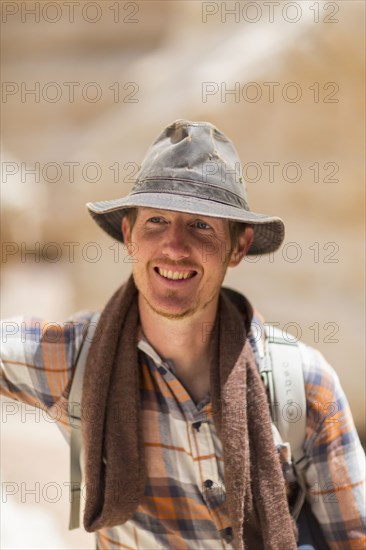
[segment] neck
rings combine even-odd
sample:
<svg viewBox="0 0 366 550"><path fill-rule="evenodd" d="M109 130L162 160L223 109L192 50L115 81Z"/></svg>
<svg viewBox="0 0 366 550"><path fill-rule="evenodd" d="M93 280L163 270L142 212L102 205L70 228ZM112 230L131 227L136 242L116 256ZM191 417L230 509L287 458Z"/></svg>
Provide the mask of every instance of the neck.
<svg viewBox="0 0 366 550"><path fill-rule="evenodd" d="M162 358L173 360L177 372L188 375L199 370L209 370L209 354L212 334L216 317L218 299L214 300L203 310L188 318L178 319L171 319L158 314L150 308L140 294L138 298L140 319L143 331L148 341Z"/></svg>

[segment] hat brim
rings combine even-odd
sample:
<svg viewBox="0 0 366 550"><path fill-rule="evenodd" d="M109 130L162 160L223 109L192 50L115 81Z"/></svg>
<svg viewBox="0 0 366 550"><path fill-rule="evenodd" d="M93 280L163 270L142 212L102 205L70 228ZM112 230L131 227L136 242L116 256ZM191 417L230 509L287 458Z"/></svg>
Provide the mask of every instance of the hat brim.
<svg viewBox="0 0 366 550"><path fill-rule="evenodd" d="M126 213L127 209L135 207L147 207L162 210L168 210L226 219L239 222L253 224L254 240L248 252L249 255L258 255L272 252L279 248L284 239L285 231L284 224L281 218L270 216L249 211L215 201L167 193L135 193L119 199L89 203L86 205L91 215L97 224L114 239L123 242L121 227L122 219Z"/></svg>

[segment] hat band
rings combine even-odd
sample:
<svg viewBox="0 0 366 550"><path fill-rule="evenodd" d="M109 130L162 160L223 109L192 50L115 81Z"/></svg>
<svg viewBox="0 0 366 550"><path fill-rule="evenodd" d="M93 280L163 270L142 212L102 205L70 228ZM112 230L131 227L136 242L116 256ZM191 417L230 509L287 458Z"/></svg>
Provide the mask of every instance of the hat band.
<svg viewBox="0 0 366 550"><path fill-rule="evenodd" d="M158 193L171 194L191 197L221 203L246 210L250 211L249 207L244 198L228 190L216 185L208 183L197 182L190 180L175 178L162 178L156 179L150 178L137 181L129 196L142 193Z"/></svg>

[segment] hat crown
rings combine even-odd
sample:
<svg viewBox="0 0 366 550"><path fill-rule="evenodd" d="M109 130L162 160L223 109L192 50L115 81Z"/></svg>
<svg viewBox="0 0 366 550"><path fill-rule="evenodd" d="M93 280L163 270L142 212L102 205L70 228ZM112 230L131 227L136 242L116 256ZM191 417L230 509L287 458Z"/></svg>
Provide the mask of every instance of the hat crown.
<svg viewBox="0 0 366 550"><path fill-rule="evenodd" d="M164 181L191 182L195 187L200 186L199 191L202 197L207 189L207 198L212 198L209 187L213 186L237 195L243 202L242 206L248 209L246 202L246 190L242 181L240 160L232 142L212 124L205 122L194 122L182 120L177 120L164 129L148 150L142 164L132 193L139 192L148 180L154 180L160 186Z"/></svg>

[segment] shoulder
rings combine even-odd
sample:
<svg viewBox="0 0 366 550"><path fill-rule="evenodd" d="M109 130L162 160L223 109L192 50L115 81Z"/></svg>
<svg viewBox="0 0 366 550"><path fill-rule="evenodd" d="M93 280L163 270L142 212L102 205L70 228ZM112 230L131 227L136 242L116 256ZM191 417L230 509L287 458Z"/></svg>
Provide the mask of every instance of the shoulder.
<svg viewBox="0 0 366 550"><path fill-rule="evenodd" d="M280 330L274 326L263 322L263 317L256 311L251 324L250 341L254 351L258 354L267 339L270 343L287 344L291 347L297 345L300 351L304 381L307 393L309 397L328 397L330 393L334 393L340 386L339 378L335 370L327 361L320 351L306 344L288 332Z"/></svg>
<svg viewBox="0 0 366 550"><path fill-rule="evenodd" d="M348 410L348 404L338 374L319 350L300 342L299 344L302 350L304 382L308 407L316 411L316 417L323 422L332 417L334 421L338 418L338 413Z"/></svg>
<svg viewBox="0 0 366 550"><path fill-rule="evenodd" d="M30 367L42 368L46 363L50 369L60 369L59 363L62 362L63 368L71 369L80 348L93 315L92 311L82 310L71 315L63 321L55 321L33 316L23 316L12 317L2 320L0 325L1 349L1 357L4 362L10 361Z"/></svg>
<svg viewBox="0 0 366 550"><path fill-rule="evenodd" d="M298 340L292 335L279 330L270 325L264 324L259 316L253 316L250 339L256 358L260 356L264 341L269 336L269 341L279 343L278 349L286 356L286 343L290 347L297 346L300 352L296 360L301 361L305 393L308 422L314 430L319 430L325 421L329 424L331 419L336 423L346 416L350 417L350 412L346 397L342 388L338 375L333 367L328 362L320 351Z"/></svg>
<svg viewBox="0 0 366 550"><path fill-rule="evenodd" d="M41 317L33 316L14 316L3 319L0 322L1 335L6 336L21 336L24 340L30 336L36 337L37 336L47 335L47 333L56 331L60 334L66 334L88 325L95 312L87 310L83 310L72 314L62 321L48 320Z"/></svg>
<svg viewBox="0 0 366 550"><path fill-rule="evenodd" d="M70 384L82 344L87 334L87 330L93 313L85 310L69 316L65 321L51 321L36 317L12 317L1 322L1 391L8 397L34 405L44 407L48 409L58 402Z"/></svg>
<svg viewBox="0 0 366 550"><path fill-rule="evenodd" d="M307 416L307 446L312 447L316 444L317 452L321 452L324 447L335 449L347 446L351 448L353 444L358 443L358 437L350 407L338 375L319 350L308 346L303 346L307 357L304 362L303 367L306 398Z"/></svg>
<svg viewBox="0 0 366 550"><path fill-rule="evenodd" d="M345 452L345 448L355 448L360 445L351 410L346 396L337 373L319 350L298 340L297 344L301 352L303 376L306 402L306 428L305 449L309 453L322 455L325 451L332 449L334 453Z"/></svg>

